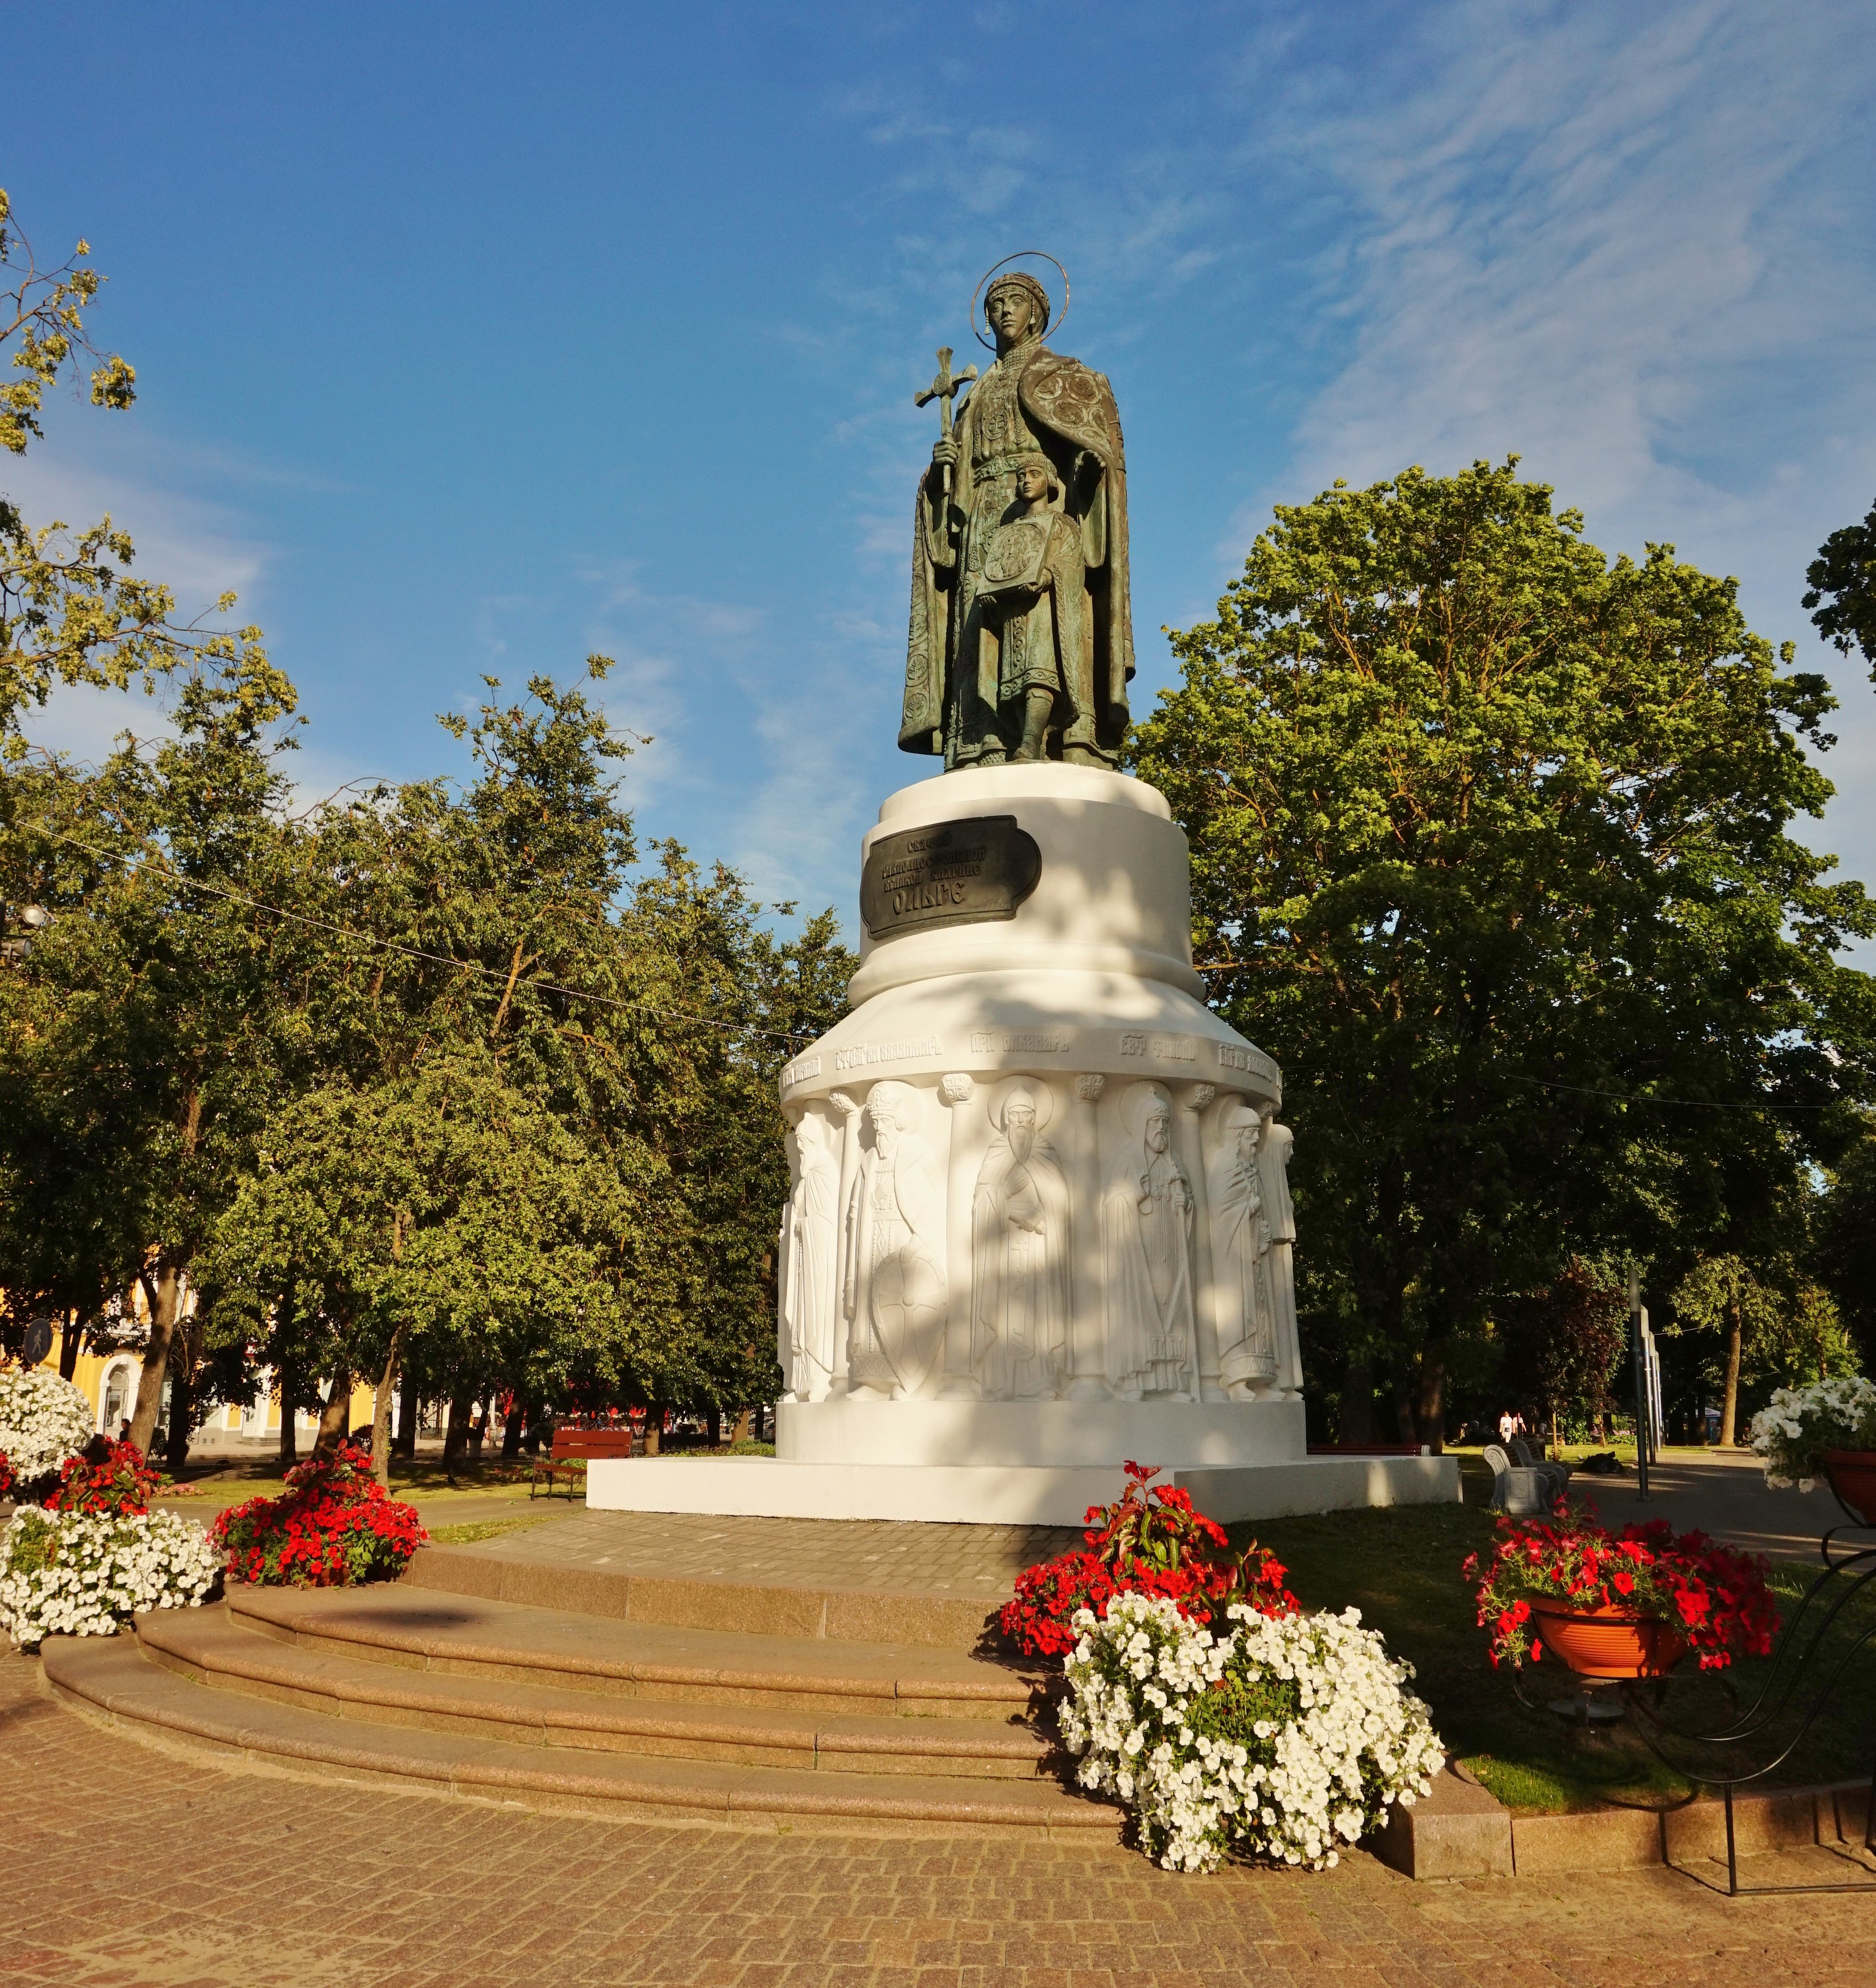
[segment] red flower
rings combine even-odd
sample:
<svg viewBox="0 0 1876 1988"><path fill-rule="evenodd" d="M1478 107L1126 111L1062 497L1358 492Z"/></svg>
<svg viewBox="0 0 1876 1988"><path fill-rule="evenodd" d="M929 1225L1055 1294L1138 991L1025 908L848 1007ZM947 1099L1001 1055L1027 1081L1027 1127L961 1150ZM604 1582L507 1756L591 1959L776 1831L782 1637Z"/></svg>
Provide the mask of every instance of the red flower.
<svg viewBox="0 0 1876 1988"><path fill-rule="evenodd" d="M1527 1628L1529 1596L1554 1595L1590 1607L1617 1601L1652 1620L1669 1624L1685 1641L1703 1668L1723 1668L1740 1652L1763 1656L1770 1652L1779 1624L1776 1605L1766 1583L1764 1560L1717 1544L1698 1530L1676 1537L1669 1522L1658 1518L1612 1535L1588 1510L1562 1507L1557 1521L1499 1521L1496 1550L1481 1577L1479 1556L1470 1556L1461 1570L1468 1584L1475 1581L1479 1626L1491 1626L1491 1662L1539 1661L1543 1648Z"/></svg>
<svg viewBox="0 0 1876 1988"><path fill-rule="evenodd" d="M1194 1509L1190 1495L1178 1487L1149 1486L1158 1469L1128 1462L1123 1496L1112 1505L1088 1510L1087 1551L1071 1552L1024 1570L998 1618L1004 1634L1024 1655L1058 1656L1073 1648L1076 1638L1070 1624L1075 1612L1085 1606L1099 1615L1115 1592L1129 1591L1170 1598L1187 1618L1209 1626L1235 1601L1274 1616L1295 1613L1299 1604L1283 1584L1286 1569L1254 1540L1241 1556L1232 1557L1224 1530Z"/></svg>

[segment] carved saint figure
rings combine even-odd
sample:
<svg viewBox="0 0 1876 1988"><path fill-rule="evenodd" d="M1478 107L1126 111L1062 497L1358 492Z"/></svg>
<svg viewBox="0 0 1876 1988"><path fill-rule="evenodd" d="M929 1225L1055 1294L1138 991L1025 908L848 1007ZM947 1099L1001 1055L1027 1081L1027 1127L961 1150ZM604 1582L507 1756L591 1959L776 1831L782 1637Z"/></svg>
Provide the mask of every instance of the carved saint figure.
<svg viewBox="0 0 1876 1988"><path fill-rule="evenodd" d="M1012 1090L1001 1107L1001 1125L979 1171L973 1205L973 1358L988 1398L1048 1398L1059 1392L1067 1354L1069 1308L1068 1266L1069 1193L1052 1147L1041 1138L1036 1094L1024 1086Z"/></svg>
<svg viewBox="0 0 1876 1988"><path fill-rule="evenodd" d="M1129 593L1126 468L1118 412L1107 378L1041 343L1051 307L1043 285L1024 273L1007 272L990 284L984 308L999 357L973 388L953 431L938 441L916 499L911 616L900 747L907 752L943 754L946 768L1050 757L1097 766L1112 764L1129 722L1127 682L1134 672Z"/></svg>
<svg viewBox="0 0 1876 1988"><path fill-rule="evenodd" d="M1118 1161L1109 1176L1102 1200L1102 1226L1106 1260L1107 1376L1116 1394L1133 1400L1146 1395L1191 1394L1197 1374L1191 1264L1194 1205L1190 1182L1171 1148L1171 1100L1158 1085L1144 1086L1144 1120L1136 1131L1129 1125Z"/></svg>
<svg viewBox="0 0 1876 1988"><path fill-rule="evenodd" d="M1265 1222L1270 1238L1269 1279L1278 1389L1287 1394L1300 1394L1303 1381L1296 1315L1293 1250L1297 1227L1286 1172L1295 1136L1290 1129L1267 1114L1263 1121L1258 1165Z"/></svg>
<svg viewBox="0 0 1876 1988"><path fill-rule="evenodd" d="M888 1080L873 1085L864 1108L871 1138L855 1169L846 1212L846 1247L844 1268L845 1314L851 1326L848 1361L850 1385L889 1392L915 1393L930 1371L942 1340L946 1298L943 1232L945 1198L943 1175L926 1141L913 1129L919 1100L909 1085Z"/></svg>
<svg viewBox="0 0 1876 1988"><path fill-rule="evenodd" d="M1259 1159L1262 1122L1256 1112L1239 1102L1224 1112L1222 1145L1207 1172L1214 1270L1222 1303L1217 1321L1221 1383L1233 1398L1247 1398L1255 1385L1272 1384L1276 1378L1271 1231L1266 1222Z"/></svg>
<svg viewBox="0 0 1876 1988"><path fill-rule="evenodd" d="M835 1360L836 1303L835 1271L838 1238L838 1159L830 1143L833 1135L825 1119L811 1109L784 1140L794 1183L784 1212L777 1261L781 1360L788 1396L799 1401L818 1400L828 1391Z"/></svg>

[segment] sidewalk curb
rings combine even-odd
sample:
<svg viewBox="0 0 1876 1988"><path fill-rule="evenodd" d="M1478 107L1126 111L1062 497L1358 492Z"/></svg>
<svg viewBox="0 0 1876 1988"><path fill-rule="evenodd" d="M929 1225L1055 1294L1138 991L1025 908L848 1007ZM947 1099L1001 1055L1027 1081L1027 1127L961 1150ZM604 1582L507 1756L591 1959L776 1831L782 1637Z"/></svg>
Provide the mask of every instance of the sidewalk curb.
<svg viewBox="0 0 1876 1988"><path fill-rule="evenodd" d="M1380 1861L1416 1881L1486 1876L1539 1877L1678 1865L1686 1860L1725 1856L1724 1807L1719 1800L1706 1797L1680 1808L1661 1810L1611 1808L1554 1814L1513 1814L1478 1783L1449 1763L1429 1794L1410 1808L1394 1807L1385 1827L1369 1846ZM1735 1797L1735 1841L1741 1855L1813 1845L1835 1846L1862 1843L1868 1820L1870 1783L1862 1779L1817 1787L1766 1790Z"/></svg>

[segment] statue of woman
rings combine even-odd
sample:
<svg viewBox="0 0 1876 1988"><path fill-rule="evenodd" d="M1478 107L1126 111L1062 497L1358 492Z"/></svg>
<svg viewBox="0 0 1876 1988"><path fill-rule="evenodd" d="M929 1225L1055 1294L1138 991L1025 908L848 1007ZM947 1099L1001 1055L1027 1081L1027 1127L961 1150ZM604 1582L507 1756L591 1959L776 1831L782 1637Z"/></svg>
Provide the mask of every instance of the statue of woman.
<svg viewBox="0 0 1876 1988"><path fill-rule="evenodd" d="M1282 1394L1301 1395L1303 1381L1296 1310L1293 1247L1297 1232L1293 1203L1288 1182L1288 1166L1294 1139L1292 1130L1265 1114L1259 1146L1258 1169L1265 1222L1271 1239L1268 1282L1276 1353L1278 1388Z"/></svg>
<svg viewBox="0 0 1876 1988"><path fill-rule="evenodd" d="M1214 1269L1222 1303L1218 1320L1221 1383L1233 1398L1247 1398L1255 1386L1274 1382L1277 1374L1272 1291L1271 1232L1265 1220L1258 1153L1262 1121L1250 1107L1238 1102L1224 1114L1223 1143L1207 1175Z"/></svg>
<svg viewBox="0 0 1876 1988"><path fill-rule="evenodd" d="M998 1128L980 1168L973 1204L973 1356L987 1398L1047 1398L1060 1392L1068 1351L1069 1193L1052 1146L1041 1137L1036 1094L1024 1085L1011 1090L1001 1109Z"/></svg>
<svg viewBox="0 0 1876 1988"><path fill-rule="evenodd" d="M1132 1121L1102 1198L1101 1219L1106 1264L1108 1378L1117 1395L1135 1401L1146 1395L1196 1395L1197 1372L1191 1265L1194 1204L1190 1181L1171 1147L1171 1102L1158 1085L1147 1085L1136 1110L1144 1107L1136 1130Z"/></svg>
<svg viewBox="0 0 1876 1988"><path fill-rule="evenodd" d="M828 1393L833 1370L835 1341L835 1280L839 1163L830 1143L831 1128L811 1109L784 1140L795 1182L784 1208L778 1259L781 1361L789 1398L800 1401L819 1400Z"/></svg>
<svg viewBox="0 0 1876 1988"><path fill-rule="evenodd" d="M1129 720L1127 684L1134 672L1129 593L1126 469L1118 411L1106 377L1043 346L1051 301L1040 282L1013 271L990 284L984 308L999 354L966 401L953 433L940 439L919 485L916 507L910 627L900 748L910 752L943 753L947 769L1057 756L1073 764L1113 765ZM1010 532L1045 509L1062 525L1060 532L1046 532L1027 582L1011 573L1022 539ZM1028 588L1026 600L1012 598L1012 578Z"/></svg>

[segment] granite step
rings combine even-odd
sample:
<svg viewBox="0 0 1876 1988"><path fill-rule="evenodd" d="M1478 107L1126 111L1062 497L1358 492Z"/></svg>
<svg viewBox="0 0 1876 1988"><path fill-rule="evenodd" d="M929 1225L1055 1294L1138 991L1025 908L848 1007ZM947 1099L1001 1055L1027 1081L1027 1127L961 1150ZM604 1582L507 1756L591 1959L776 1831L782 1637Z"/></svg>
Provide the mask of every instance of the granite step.
<svg viewBox="0 0 1876 1988"><path fill-rule="evenodd" d="M1111 1839L1118 1831L1119 1812L1050 1780L970 1779L926 1773L852 1773L715 1760L548 1747L461 1731L385 1725L211 1686L153 1660L138 1636L48 1639L42 1648L42 1672L52 1692L80 1710L154 1744L230 1756L272 1767L522 1806L633 1818L846 1834L1041 1835L1083 1842ZM218 1634L246 1635L224 1618Z"/></svg>
<svg viewBox="0 0 1876 1988"><path fill-rule="evenodd" d="M827 1641L889 1641L967 1651L980 1643L1007 1589L986 1596L943 1594L922 1590L852 1587L831 1581L775 1581L606 1565L593 1556L554 1554L557 1540L530 1533L466 1545L425 1545L416 1552L399 1585L645 1624ZM570 1530L578 1521L537 1529L542 1536Z"/></svg>
<svg viewBox="0 0 1876 1988"><path fill-rule="evenodd" d="M277 1640L380 1665L629 1696L924 1718L1040 1718L1059 1679L1034 1665L942 1647L673 1627L413 1588L402 1582L348 1589L303 1590L229 1586L227 1610L240 1626Z"/></svg>
<svg viewBox="0 0 1876 1988"><path fill-rule="evenodd" d="M466 1675L381 1663L256 1633L224 1606L146 1614L137 1623L137 1638L152 1662L205 1686L375 1725L452 1732L540 1747L618 1752L850 1774L906 1774L1002 1780L1058 1778L1062 1763L1051 1743L1020 1709L1002 1716L908 1716L882 1711L820 1712L793 1706L591 1692L503 1675Z"/></svg>

